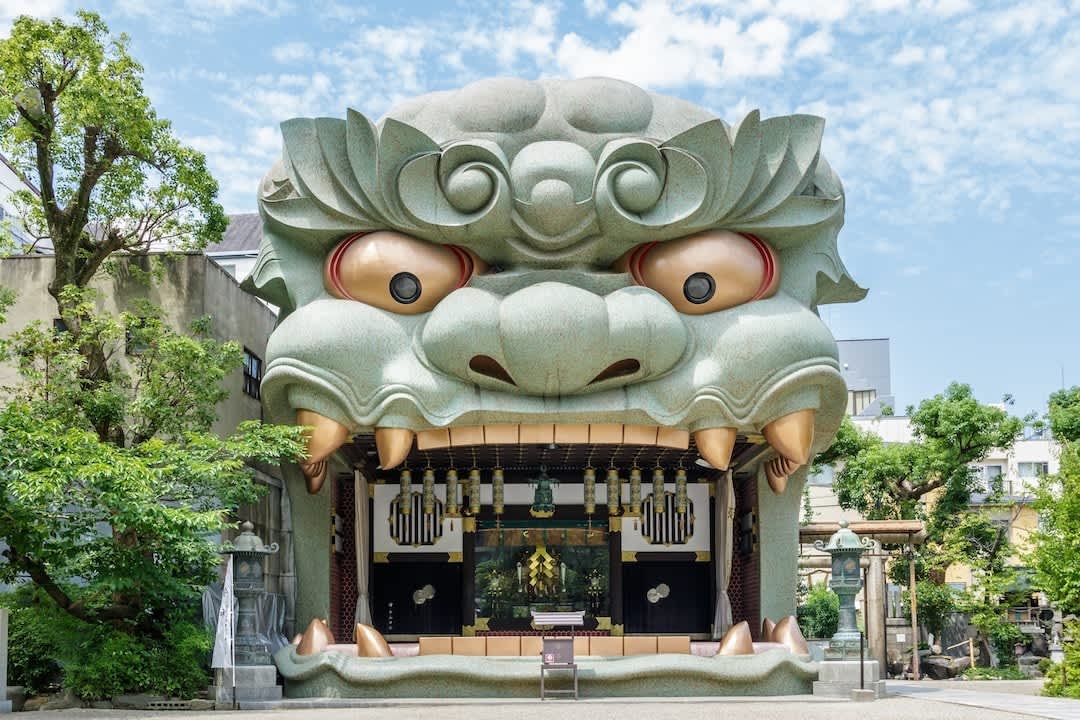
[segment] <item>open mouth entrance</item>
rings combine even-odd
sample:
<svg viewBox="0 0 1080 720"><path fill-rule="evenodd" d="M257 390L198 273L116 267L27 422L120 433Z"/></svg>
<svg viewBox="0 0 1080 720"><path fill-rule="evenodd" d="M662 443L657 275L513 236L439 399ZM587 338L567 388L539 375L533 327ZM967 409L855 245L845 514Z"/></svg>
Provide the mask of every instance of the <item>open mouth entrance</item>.
<svg viewBox="0 0 1080 720"><path fill-rule="evenodd" d="M495 637L530 637L540 633L531 625L531 611L583 610L586 634L679 634L701 639L709 637L716 607L715 490L725 474L700 463L692 437L682 449L652 444L565 442L486 444L411 449L403 464L390 470L377 470L377 449L373 436L356 436L346 450L361 469L357 479L342 477L332 483L340 539L332 558L331 613L344 636L349 637L357 605L356 489L368 495L366 547L358 550L368 554L370 613L374 626L394 641L411 641L420 636L466 634ZM751 621L756 617L756 547L751 536L756 508L756 482L735 482L739 495L734 523L751 528L740 552L733 553L733 585L751 588L744 600L732 596L732 604ZM767 447L740 437L731 456L735 470Z"/></svg>

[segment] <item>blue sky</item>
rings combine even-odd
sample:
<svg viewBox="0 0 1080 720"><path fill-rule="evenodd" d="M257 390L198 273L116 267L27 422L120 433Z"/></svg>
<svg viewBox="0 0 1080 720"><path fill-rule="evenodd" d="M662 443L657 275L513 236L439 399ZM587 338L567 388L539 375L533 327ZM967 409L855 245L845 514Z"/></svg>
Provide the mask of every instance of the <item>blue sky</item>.
<svg viewBox="0 0 1080 720"><path fill-rule="evenodd" d="M840 249L855 279L871 291L863 303L822 307L822 314L838 338L891 337L894 392L901 407L933 394L954 379L970 383L985 402L1012 393L1019 413L1043 407L1047 394L1062 384L1080 384L1080 111L1080 1L996 3L961 0L739 0L533 0L364 3L287 0L87 0L82 6L99 11L114 31L131 34L134 54L146 66L146 86L160 114L172 119L180 136L206 153L229 211L253 211L256 184L281 149L277 123L296 115L343 115L347 106L377 118L398 99L496 74L529 77L611 75L700 103L731 123L758 107L765 116L806 111L827 118L824 152L845 183L849 205ZM0 0L0 33L18 13L69 14L79 5L65 0Z"/></svg>

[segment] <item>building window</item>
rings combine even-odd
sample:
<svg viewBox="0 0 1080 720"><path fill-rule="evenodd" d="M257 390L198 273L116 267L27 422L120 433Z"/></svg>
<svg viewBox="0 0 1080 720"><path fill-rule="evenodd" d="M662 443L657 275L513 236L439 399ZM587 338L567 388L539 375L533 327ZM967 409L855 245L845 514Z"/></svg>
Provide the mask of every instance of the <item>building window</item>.
<svg viewBox="0 0 1080 720"><path fill-rule="evenodd" d="M855 390L849 391L847 413L849 415L859 415L876 400L876 390Z"/></svg>
<svg viewBox="0 0 1080 720"><path fill-rule="evenodd" d="M983 465L978 467L978 473L987 492L991 493L1002 491L1003 475L1003 466L999 464L993 464L991 465Z"/></svg>
<svg viewBox="0 0 1080 720"><path fill-rule="evenodd" d="M1026 479L1032 479L1044 476L1049 473L1047 462L1021 462L1017 464L1020 477Z"/></svg>
<svg viewBox="0 0 1080 720"><path fill-rule="evenodd" d="M245 348L243 358L243 389L244 393L256 399L260 399L260 387L262 376L262 359L249 350Z"/></svg>

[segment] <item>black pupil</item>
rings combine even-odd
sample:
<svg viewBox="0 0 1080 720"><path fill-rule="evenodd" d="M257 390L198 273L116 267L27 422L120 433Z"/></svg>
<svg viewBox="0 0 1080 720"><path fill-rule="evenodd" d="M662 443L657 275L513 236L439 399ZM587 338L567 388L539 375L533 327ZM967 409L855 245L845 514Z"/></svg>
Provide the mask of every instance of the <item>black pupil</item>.
<svg viewBox="0 0 1080 720"><path fill-rule="evenodd" d="M411 273L407 272L399 272L390 279L389 289L392 296L398 303L407 304L414 302L420 297L421 291L421 285L419 279Z"/></svg>
<svg viewBox="0 0 1080 720"><path fill-rule="evenodd" d="M713 297L715 290L715 282L712 276L707 273L700 272L692 274L688 277L684 284L684 295L689 302L696 304L701 304L706 302Z"/></svg>

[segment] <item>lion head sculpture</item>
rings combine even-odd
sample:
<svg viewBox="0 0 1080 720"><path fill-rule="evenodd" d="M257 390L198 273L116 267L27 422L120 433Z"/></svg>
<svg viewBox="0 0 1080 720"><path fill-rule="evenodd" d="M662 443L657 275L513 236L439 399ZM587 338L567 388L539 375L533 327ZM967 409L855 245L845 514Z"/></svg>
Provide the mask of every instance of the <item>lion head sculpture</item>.
<svg viewBox="0 0 1080 720"><path fill-rule="evenodd" d="M265 178L258 193L265 238L247 289L281 308L281 322L270 339L262 391L269 418L313 426L305 472L311 492L321 487L326 458L353 435L375 433L381 467L396 467L411 450L462 444L551 442L552 428L573 428L577 442L695 446L713 467L727 468L736 435L762 436L778 453L767 469L773 489L782 491L786 476L832 439L847 401L832 335L815 312L821 303L857 301L866 294L848 276L835 245L845 212L842 185L819 151L825 121L805 114L763 119L754 111L733 127L690 103L608 78L569 80L494 79L417 98L397 107L376 125L351 109L344 119L298 118L283 123L284 155Z"/></svg>

